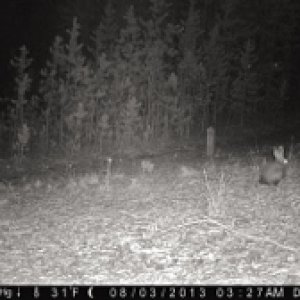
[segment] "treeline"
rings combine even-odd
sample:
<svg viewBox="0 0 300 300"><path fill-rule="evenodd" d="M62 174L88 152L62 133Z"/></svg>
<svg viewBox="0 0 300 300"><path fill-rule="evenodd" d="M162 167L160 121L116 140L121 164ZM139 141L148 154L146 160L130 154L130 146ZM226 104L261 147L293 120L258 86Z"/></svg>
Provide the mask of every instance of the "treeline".
<svg viewBox="0 0 300 300"><path fill-rule="evenodd" d="M10 147L22 152L27 148L46 152L59 149L68 154L76 153L86 148L105 153L113 149L124 152L155 147L173 140L189 138L195 133L199 136L210 125L214 125L217 131L229 134L235 128L260 131L283 126L287 121L284 113L292 109L291 83L295 72L292 66L297 28L297 20L300 11L296 1L264 1L230 0L224 1L190 1L188 9L180 15L182 19L174 18L176 5L166 0L149 0L147 13L138 14L134 6L130 6L121 22L117 15L112 1L108 1L99 25L87 36L86 31L77 16L73 16L72 25L63 37L57 35L51 47L49 58L40 72L38 79L31 67L33 58L26 46L22 46L19 53L10 61L15 70L15 99L8 99L1 116L2 134L10 137Z"/></svg>

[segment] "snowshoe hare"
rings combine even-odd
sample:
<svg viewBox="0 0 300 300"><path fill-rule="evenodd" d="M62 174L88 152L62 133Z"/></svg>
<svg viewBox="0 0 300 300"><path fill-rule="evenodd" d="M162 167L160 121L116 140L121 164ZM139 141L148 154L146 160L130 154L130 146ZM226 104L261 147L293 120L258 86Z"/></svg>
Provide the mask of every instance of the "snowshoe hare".
<svg viewBox="0 0 300 300"><path fill-rule="evenodd" d="M271 161L266 162L261 166L260 171L259 179L259 183L264 184L273 185L277 185L286 175L286 170L288 161L284 158L284 150L283 146L273 147L273 160Z"/></svg>

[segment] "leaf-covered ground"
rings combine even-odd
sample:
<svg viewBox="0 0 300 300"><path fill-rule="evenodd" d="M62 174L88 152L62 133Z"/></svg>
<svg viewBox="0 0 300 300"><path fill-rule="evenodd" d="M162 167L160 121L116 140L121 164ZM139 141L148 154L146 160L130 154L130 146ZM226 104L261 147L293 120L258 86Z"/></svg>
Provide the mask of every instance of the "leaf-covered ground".
<svg viewBox="0 0 300 300"><path fill-rule="evenodd" d="M258 169L254 162L245 155L240 157L228 156L209 162L205 160L195 151L143 158L113 159L111 169L105 161L83 158L74 162L51 159L28 160L17 166L8 161L1 160L0 205L0 284L224 284L280 284L287 283L300 284L300 177L299 164L296 160L289 166L288 175L276 188L257 184Z"/></svg>

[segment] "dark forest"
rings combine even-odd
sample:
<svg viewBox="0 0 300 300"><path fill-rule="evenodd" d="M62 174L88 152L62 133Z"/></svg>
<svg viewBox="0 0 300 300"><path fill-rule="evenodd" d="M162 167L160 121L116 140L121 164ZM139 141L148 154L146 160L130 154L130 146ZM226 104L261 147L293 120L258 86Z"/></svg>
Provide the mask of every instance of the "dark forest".
<svg viewBox="0 0 300 300"><path fill-rule="evenodd" d="M32 1L8 1L2 10L2 22L4 46L1 57L1 135L8 144L2 146L8 149L16 148L17 131L25 124L30 132L30 140L26 146L31 151L51 151L52 147L68 152L79 152L84 146L107 152L117 149L140 147L176 139L200 138L208 126L214 126L217 133L230 139L237 135L242 139L278 134L287 138L298 134L300 118L299 92L300 46L299 27L300 1L239 1L235 0L223 1L105 1L101 0L85 1Z"/></svg>

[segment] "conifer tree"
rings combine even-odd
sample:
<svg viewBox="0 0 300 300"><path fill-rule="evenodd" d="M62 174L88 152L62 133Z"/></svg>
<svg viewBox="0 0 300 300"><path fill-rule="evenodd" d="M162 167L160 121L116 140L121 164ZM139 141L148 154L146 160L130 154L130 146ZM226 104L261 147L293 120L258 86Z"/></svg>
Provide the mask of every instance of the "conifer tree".
<svg viewBox="0 0 300 300"><path fill-rule="evenodd" d="M69 37L68 43L64 43L60 37L57 37L51 50L51 61L47 63L46 67L42 72L42 78L40 91L46 102L46 109L45 113L46 119L46 126L50 126L51 122L48 115L52 112L53 116L58 115L58 121L59 143L61 146L68 145L68 150L79 150L84 135L83 121L87 113L85 109L91 98L91 90L93 87L91 84L91 72L82 53L82 49L83 45L79 43L79 31L80 27L75 17L71 30L67 30Z"/></svg>
<svg viewBox="0 0 300 300"><path fill-rule="evenodd" d="M64 1L59 1L57 5L57 12L61 21L57 24L58 29L62 34L65 30L65 28L69 28L72 26L73 20L76 17L78 21L81 25L81 38L85 46L89 45L91 32L93 31L99 19L99 15L101 15L102 9L104 5L105 0L90 0L86 1L78 0L66 0Z"/></svg>
<svg viewBox="0 0 300 300"><path fill-rule="evenodd" d="M32 60L29 56L29 52L24 44L20 49L20 55L15 57L11 60L11 64L17 72L15 79L17 94L17 99L11 101L15 106L15 110L12 118L14 122L13 139L13 149L17 151L17 156L18 160L23 158L24 148L28 146L28 144L30 137L30 129L28 125L28 120L25 119L25 104L28 104L28 99L26 99L26 95L29 91L32 81L29 75L29 68L32 64Z"/></svg>
<svg viewBox="0 0 300 300"><path fill-rule="evenodd" d="M145 120L144 128L150 131L147 138L153 137L157 138L162 135L166 136L169 135L168 128L172 128L170 122L175 111L171 109L177 105L177 99L169 96L166 92L168 88L168 78L171 74L172 69L170 65L176 54L175 48L173 44L172 36L174 33L174 27L168 22L168 10L171 8L167 1L150 0L150 15L148 19L142 21L144 31L145 41L144 51L145 53L145 73L144 75L146 92L143 105Z"/></svg>
<svg viewBox="0 0 300 300"><path fill-rule="evenodd" d="M11 101L15 104L16 110L16 117L15 119L18 125L19 126L23 126L24 118L24 105L29 101L25 98L30 88L31 83L31 79L29 75L28 68L32 65L32 60L29 56L29 52L24 44L20 49L20 56L16 57L11 61L11 65L15 68L17 73L15 80L17 92L17 99Z"/></svg>
<svg viewBox="0 0 300 300"><path fill-rule="evenodd" d="M237 77L233 81L231 91L231 97L232 101L231 108L238 111L240 122L239 126L244 127L246 121L251 119L251 118L255 120L257 118L253 118L253 114L257 113L257 106L260 101L260 97L259 94L261 86L259 83L259 78L257 75L257 59L255 51L255 47L252 42L248 39L241 55L240 64L240 68ZM257 124L251 124L252 126Z"/></svg>
<svg viewBox="0 0 300 300"><path fill-rule="evenodd" d="M108 58L112 57L115 46L117 40L118 34L119 29L117 23L118 22L112 0L108 0L104 10L104 15L101 19L101 21L94 31L91 38L93 43L93 47L91 51L93 54L95 61L99 57L104 53Z"/></svg>
<svg viewBox="0 0 300 300"><path fill-rule="evenodd" d="M121 147L129 146L131 142L126 139L126 136L137 136L140 126L136 126L132 127L123 125L128 124L132 124L130 118L136 119L136 115L140 112L138 111L131 115L132 109L128 109L131 99L135 99L133 107L138 109L140 101L138 88L139 84L142 79L141 69L142 61L143 49L142 32L134 11L134 7L130 6L124 18L126 22L126 26L121 30L120 37L117 42L116 49L114 53L115 67L113 71L114 85L114 91L112 97L114 108L114 112L112 119L115 125L115 132L116 140ZM132 132L123 132L129 130Z"/></svg>
<svg viewBox="0 0 300 300"><path fill-rule="evenodd" d="M210 114L208 118L210 120L209 122L217 126L217 113L220 113L224 109L227 98L229 82L230 78L228 72L229 59L226 57L226 53L222 43L220 39L220 26L215 24L215 27L211 30L208 42L205 46L205 53L204 66L206 71L207 85L207 93L209 109Z"/></svg>
<svg viewBox="0 0 300 300"><path fill-rule="evenodd" d="M206 82L203 81L203 67L200 60L203 59L203 54L199 50L203 44L203 31L201 30L200 15L199 11L195 8L195 1L191 0L187 18L183 26L184 30L180 37L180 51L182 58L179 64L179 83L180 113L179 120L182 120L181 124L178 124L180 128L188 120L196 119L199 115L199 110L201 107L201 119L206 118L205 111L206 113L206 106L208 103L206 95L204 93ZM191 122L187 124L190 132L191 130L192 124ZM183 132L181 128L179 132Z"/></svg>
<svg viewBox="0 0 300 300"><path fill-rule="evenodd" d="M51 59L46 62L46 67L41 70L41 79L39 87L39 92L42 98L44 109L45 124L43 137L44 141L42 142L44 147L48 150L50 146L50 141L54 146L58 141L57 137L61 134L58 126L56 125L62 122L61 118L63 117L62 110L62 106L59 100L61 100L59 93L59 82L63 75L65 71L64 58L65 57L64 50L63 41L61 37L57 36L54 41L53 45L50 50Z"/></svg>

